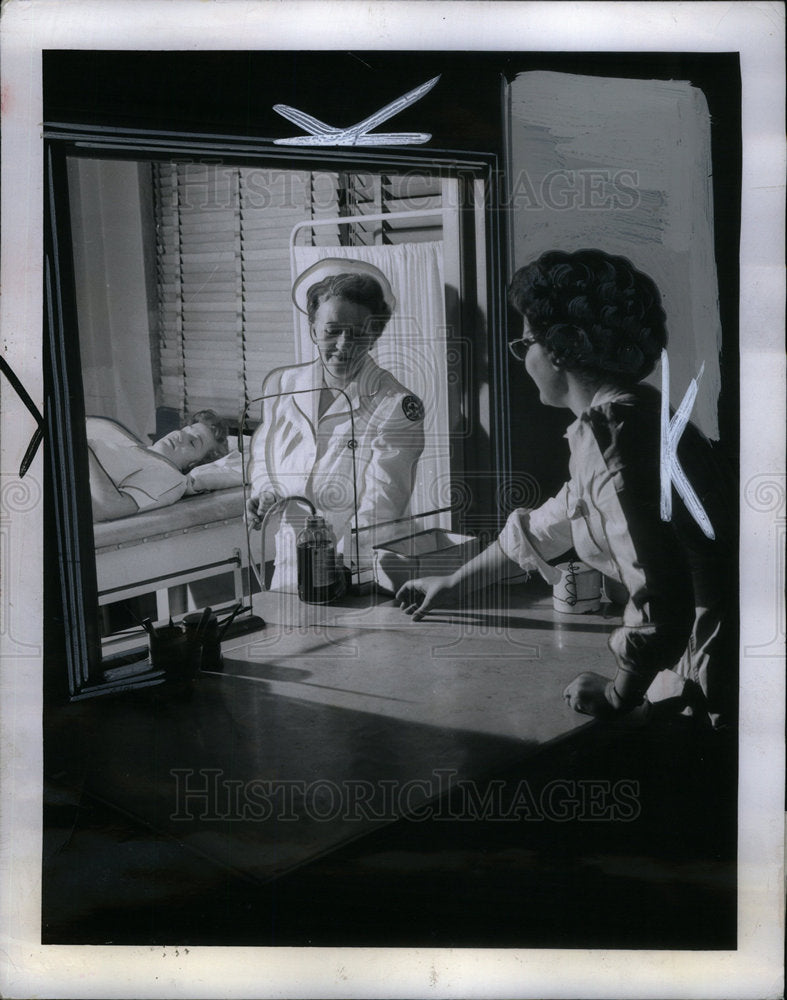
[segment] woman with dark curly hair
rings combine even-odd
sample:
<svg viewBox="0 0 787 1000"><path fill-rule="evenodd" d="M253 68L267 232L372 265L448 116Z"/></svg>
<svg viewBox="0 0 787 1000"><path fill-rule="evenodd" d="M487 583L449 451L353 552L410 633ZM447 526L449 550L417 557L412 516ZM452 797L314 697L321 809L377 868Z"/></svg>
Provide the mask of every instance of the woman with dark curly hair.
<svg viewBox="0 0 787 1000"><path fill-rule="evenodd" d="M396 595L401 605L417 621L435 605L451 603L474 590L523 570L537 570L550 582L555 582L554 560L573 548L582 561L625 586L628 596L622 627L613 632L608 643L618 665L614 678L582 673L563 692L574 710L603 718L624 713L661 690L677 696L683 710L692 711L700 704L717 727L734 717L737 685L734 658L737 646L725 640L726 606L734 590L734 518L729 507L736 495L710 443L689 423L680 440L677 457L713 526L714 539L706 536L684 504L675 499L671 521L662 521L660 509L661 393L640 381L651 373L667 341L665 318L656 284L625 259L592 249L571 253L551 251L516 273L509 288L510 301L523 317L523 336L508 345L535 383L545 405L570 408L577 417L566 433L570 448L569 480L557 495L535 510L514 510L497 541L450 576L409 580Z"/></svg>

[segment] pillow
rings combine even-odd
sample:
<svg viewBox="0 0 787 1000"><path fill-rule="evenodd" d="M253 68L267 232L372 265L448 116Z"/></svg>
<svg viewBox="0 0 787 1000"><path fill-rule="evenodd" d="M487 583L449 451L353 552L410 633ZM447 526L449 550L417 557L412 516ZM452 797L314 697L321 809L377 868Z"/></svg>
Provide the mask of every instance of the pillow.
<svg viewBox="0 0 787 1000"><path fill-rule="evenodd" d="M214 490L219 490L242 485L243 477L241 455L239 450L234 449L226 455L212 462L201 465L191 470L187 476L187 493L199 493Z"/></svg>

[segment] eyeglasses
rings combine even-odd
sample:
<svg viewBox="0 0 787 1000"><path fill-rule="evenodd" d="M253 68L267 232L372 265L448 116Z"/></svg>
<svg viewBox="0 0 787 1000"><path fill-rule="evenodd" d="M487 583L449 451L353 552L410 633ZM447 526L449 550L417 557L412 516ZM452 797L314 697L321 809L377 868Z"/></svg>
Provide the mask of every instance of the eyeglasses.
<svg viewBox="0 0 787 1000"><path fill-rule="evenodd" d="M535 339L523 337L508 343L508 347L511 353L518 361L523 362L530 347L537 342Z"/></svg>
<svg viewBox="0 0 787 1000"><path fill-rule="evenodd" d="M354 342L360 342L374 338L374 332L369 328L369 324L365 324L363 327L349 326L335 326L325 327L318 333L312 325L310 328L311 339L315 342L322 340L328 342L336 341L344 333L347 339Z"/></svg>

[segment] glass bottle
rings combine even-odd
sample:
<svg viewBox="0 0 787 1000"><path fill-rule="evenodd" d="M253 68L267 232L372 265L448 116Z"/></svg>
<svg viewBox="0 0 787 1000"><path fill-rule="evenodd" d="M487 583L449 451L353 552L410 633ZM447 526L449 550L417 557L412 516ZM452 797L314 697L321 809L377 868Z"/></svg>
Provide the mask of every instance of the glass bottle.
<svg viewBox="0 0 787 1000"><path fill-rule="evenodd" d="M337 557L335 537L331 528L322 516L315 514L308 517L305 526L298 535L296 546L298 575L298 591L301 602L319 604L329 603L342 595L346 587L345 575L341 558Z"/></svg>

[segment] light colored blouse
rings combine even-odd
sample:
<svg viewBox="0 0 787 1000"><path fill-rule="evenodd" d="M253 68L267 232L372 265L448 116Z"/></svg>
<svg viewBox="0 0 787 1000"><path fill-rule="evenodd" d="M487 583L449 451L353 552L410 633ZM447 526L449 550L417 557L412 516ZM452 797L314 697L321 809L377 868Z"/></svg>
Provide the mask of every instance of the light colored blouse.
<svg viewBox="0 0 787 1000"><path fill-rule="evenodd" d="M108 434L96 433L95 427L98 418L91 418L93 422L92 436L89 428L88 444L99 463L120 492L130 496L140 510L166 506L176 502L183 496L187 488L187 477L168 459L146 448L138 441L121 436L111 422L107 420Z"/></svg>
<svg viewBox="0 0 787 1000"><path fill-rule="evenodd" d="M729 572L724 572L724 539L729 537L728 516L717 496L723 488L720 475L715 476L711 444L690 424L678 449L679 460L707 509L716 530L715 543L703 535L680 500L673 499L673 521L663 522L660 515L660 397L657 391L642 385L630 390L601 390L566 432L570 449L569 480L555 496L535 510L514 510L498 540L505 554L525 570L537 570L549 583L555 583L555 571L548 563L573 548L583 562L624 585L629 595L621 627L612 633L609 644L619 666L614 685L615 695L624 706L638 703L659 671L671 669L697 684L707 695L718 686L712 676L718 646L722 611L729 598Z"/></svg>

